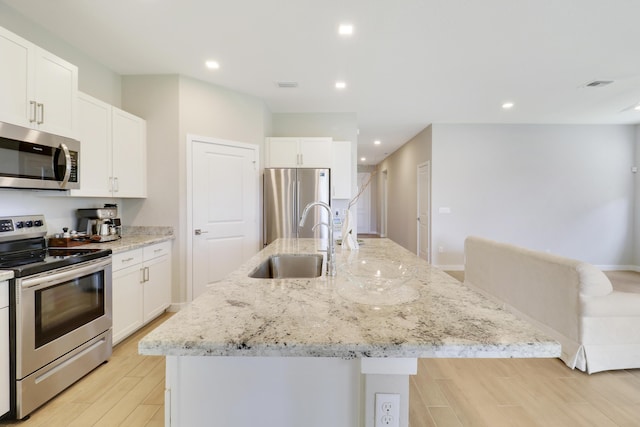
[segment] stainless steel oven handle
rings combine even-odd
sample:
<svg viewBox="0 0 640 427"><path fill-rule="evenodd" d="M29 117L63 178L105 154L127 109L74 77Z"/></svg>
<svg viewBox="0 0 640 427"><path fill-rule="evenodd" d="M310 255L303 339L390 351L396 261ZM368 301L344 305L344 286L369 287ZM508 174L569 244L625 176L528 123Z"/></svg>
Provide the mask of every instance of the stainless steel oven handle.
<svg viewBox="0 0 640 427"><path fill-rule="evenodd" d="M111 264L111 257L107 257L106 259L97 261L81 267L71 266L63 269L62 271L55 273L56 269L52 272L48 272L24 279L21 282L22 288L33 288L33 290L37 290L55 285L71 279L88 275L102 270L107 266Z"/></svg>
<svg viewBox="0 0 640 427"><path fill-rule="evenodd" d="M65 188L69 180L71 173L71 159L70 152L67 146L63 143L62 144L61 142L60 147L63 151L65 156L65 164L66 164L64 177L60 185L61 188Z"/></svg>

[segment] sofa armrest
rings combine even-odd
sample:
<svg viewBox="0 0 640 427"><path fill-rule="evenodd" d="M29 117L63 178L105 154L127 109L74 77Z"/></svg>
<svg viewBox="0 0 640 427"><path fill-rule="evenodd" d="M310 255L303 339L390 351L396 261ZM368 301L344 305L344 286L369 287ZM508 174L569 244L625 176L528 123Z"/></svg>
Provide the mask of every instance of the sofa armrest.
<svg viewBox="0 0 640 427"><path fill-rule="evenodd" d="M585 317L638 317L638 326L640 329L640 293L623 292L617 291L613 291L607 295L595 297L593 296L581 296L581 315Z"/></svg>
<svg viewBox="0 0 640 427"><path fill-rule="evenodd" d="M580 295L587 296L595 296L595 297L607 295L614 291L611 283L607 276L600 270L591 264L585 263L580 263L575 267L580 279L580 290L579 288Z"/></svg>

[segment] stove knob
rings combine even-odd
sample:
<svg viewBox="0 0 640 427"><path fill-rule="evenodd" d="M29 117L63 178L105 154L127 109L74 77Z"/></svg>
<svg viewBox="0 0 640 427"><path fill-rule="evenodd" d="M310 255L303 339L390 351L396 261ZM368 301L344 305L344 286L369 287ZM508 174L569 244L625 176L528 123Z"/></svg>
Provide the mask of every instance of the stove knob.
<svg viewBox="0 0 640 427"><path fill-rule="evenodd" d="M26 227L29 228L33 227L33 221L29 220L30 221L26 221L25 224Z"/></svg>
<svg viewBox="0 0 640 427"><path fill-rule="evenodd" d="M19 221L15 223L15 227L18 229L20 229L24 227L24 223L21 221Z"/></svg>
<svg viewBox="0 0 640 427"><path fill-rule="evenodd" d="M34 226L37 227L41 227L43 225L43 221L41 220L35 220L34 222Z"/></svg>

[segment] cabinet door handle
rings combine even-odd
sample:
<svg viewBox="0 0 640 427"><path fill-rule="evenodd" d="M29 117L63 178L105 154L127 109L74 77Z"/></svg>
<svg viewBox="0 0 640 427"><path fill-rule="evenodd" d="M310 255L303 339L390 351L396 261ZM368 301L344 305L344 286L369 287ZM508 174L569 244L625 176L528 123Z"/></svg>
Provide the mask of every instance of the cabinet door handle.
<svg viewBox="0 0 640 427"><path fill-rule="evenodd" d="M32 123L36 122L37 107L37 103L36 102L32 100L33 101L29 101L30 107L30 111L29 122Z"/></svg>
<svg viewBox="0 0 640 427"><path fill-rule="evenodd" d="M119 184L118 177L114 177L113 180L113 190L114 192L118 192L119 190Z"/></svg>
<svg viewBox="0 0 640 427"><path fill-rule="evenodd" d="M130 258L122 259L121 261L122 263L126 263L131 261L135 258L131 257Z"/></svg>
<svg viewBox="0 0 640 427"><path fill-rule="evenodd" d="M37 120L37 124L41 124L44 123L44 104L40 103L37 103L37 109L38 109L40 113L39 115L39 119Z"/></svg>
<svg viewBox="0 0 640 427"><path fill-rule="evenodd" d="M142 274L142 279L140 282L140 283L144 283L149 281L149 267L144 267L140 270Z"/></svg>

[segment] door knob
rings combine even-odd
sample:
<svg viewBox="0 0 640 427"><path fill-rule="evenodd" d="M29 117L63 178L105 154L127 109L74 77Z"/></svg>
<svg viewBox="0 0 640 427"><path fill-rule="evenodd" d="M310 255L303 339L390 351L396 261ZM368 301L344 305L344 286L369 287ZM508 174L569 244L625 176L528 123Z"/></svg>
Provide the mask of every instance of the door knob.
<svg viewBox="0 0 640 427"><path fill-rule="evenodd" d="M194 231L195 235L199 235L208 233L208 231L203 231L200 229L195 229Z"/></svg>

